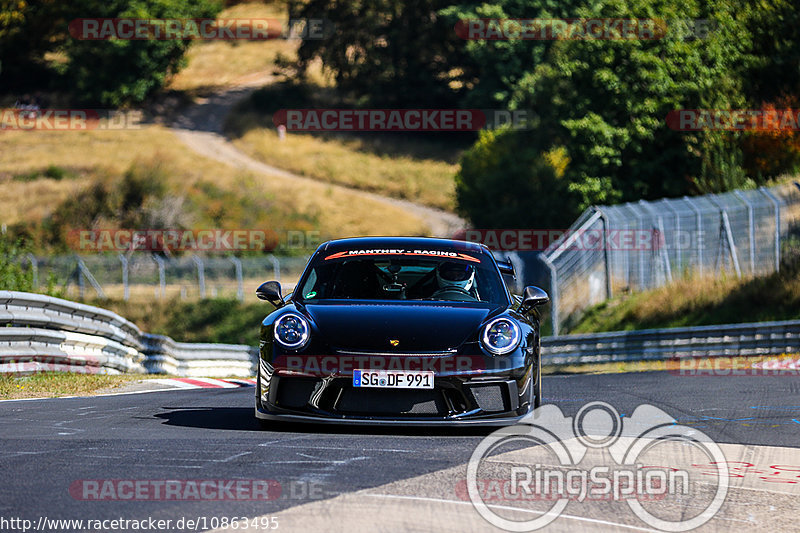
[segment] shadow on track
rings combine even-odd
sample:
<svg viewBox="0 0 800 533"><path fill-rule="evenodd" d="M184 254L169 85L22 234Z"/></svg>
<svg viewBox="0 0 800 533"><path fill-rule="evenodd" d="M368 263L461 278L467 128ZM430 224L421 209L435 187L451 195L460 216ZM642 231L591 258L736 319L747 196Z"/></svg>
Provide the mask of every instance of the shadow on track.
<svg viewBox="0 0 800 533"><path fill-rule="evenodd" d="M254 416L252 408L236 407L163 407L164 411L153 416L163 420L165 425L200 428L212 430L258 431L287 434L292 433L344 434L365 435L418 435L447 437L448 436L485 436L498 428L484 427L421 427L397 425L387 426L362 426L342 424L321 424L268 421L263 430Z"/></svg>

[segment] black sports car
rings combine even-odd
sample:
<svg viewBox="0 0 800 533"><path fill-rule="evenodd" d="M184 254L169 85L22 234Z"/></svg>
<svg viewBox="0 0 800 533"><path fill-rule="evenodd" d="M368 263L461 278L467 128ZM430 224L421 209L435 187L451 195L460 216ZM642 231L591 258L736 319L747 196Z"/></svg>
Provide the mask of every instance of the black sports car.
<svg viewBox="0 0 800 533"><path fill-rule="evenodd" d="M314 422L431 424L476 423L495 425L513 424L541 401L538 306L548 301L547 293L536 287L527 287L522 298L510 295L501 274L514 274L510 264L498 263L485 246L459 241L423 238L380 237L336 240L323 243L310 259L292 295L282 297L280 283L273 281L262 284L256 295L278 307L261 322L260 357L254 414L262 422L275 419Z"/></svg>

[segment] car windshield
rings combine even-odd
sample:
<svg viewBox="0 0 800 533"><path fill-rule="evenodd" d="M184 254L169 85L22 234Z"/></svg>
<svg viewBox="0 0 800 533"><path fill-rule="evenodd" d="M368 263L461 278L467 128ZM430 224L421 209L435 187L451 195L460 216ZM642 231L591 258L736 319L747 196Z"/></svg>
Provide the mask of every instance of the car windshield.
<svg viewBox="0 0 800 533"><path fill-rule="evenodd" d="M412 257L384 255L372 256L354 256L321 258L311 267L302 281L298 297L303 301L337 299L458 301L465 302L484 302L508 305L507 293L499 273L491 260L481 260L461 254L469 259L447 257Z"/></svg>

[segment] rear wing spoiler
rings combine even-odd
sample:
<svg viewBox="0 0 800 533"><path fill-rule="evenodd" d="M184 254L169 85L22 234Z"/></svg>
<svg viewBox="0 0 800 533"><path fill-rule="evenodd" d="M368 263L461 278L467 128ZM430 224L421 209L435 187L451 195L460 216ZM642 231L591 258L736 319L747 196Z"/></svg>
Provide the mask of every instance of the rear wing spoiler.
<svg viewBox="0 0 800 533"><path fill-rule="evenodd" d="M506 274L515 277L515 273L513 264L509 261L496 261L501 274Z"/></svg>

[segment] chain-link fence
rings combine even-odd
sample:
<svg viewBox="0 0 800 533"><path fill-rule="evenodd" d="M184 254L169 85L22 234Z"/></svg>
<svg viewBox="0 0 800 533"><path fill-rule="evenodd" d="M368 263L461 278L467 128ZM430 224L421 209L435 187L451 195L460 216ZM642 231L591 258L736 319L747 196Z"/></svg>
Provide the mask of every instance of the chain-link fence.
<svg viewBox="0 0 800 533"><path fill-rule="evenodd" d="M662 286L674 280L691 275L713 277L728 275L742 277L765 274L779 270L781 259L781 241L788 233L793 220L800 219L800 185L795 184L687 198L667 199L652 202L642 201L610 206L594 207L585 211L566 233L539 256L549 272L552 332L558 336L561 326L577 321L583 310L621 292L637 292Z"/></svg>
<svg viewBox="0 0 800 533"><path fill-rule="evenodd" d="M33 269L35 286L44 287L50 282L64 289L67 297L91 297L140 300L182 298L186 299L209 298L236 298L242 300L253 295L256 288L266 280L276 280L282 282L286 292L293 289L309 257L279 257L270 255L258 257L202 257L197 255L175 258L164 258L158 255L138 254L79 256L27 257L26 263Z"/></svg>

